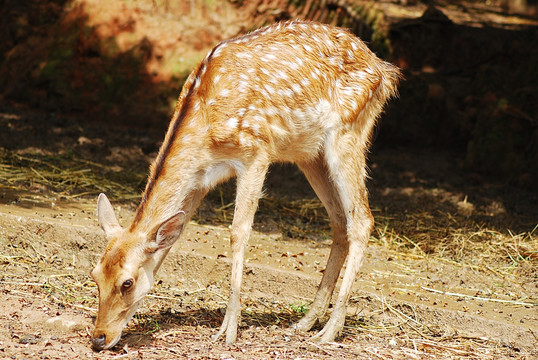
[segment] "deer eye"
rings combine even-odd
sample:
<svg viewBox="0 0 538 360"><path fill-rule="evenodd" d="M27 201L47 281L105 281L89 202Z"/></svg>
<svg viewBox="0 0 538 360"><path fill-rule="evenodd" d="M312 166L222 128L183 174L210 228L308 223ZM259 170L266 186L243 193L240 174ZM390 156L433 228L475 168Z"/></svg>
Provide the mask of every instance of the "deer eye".
<svg viewBox="0 0 538 360"><path fill-rule="evenodd" d="M121 289L122 287L122 291L128 290L133 284L133 280L131 279L127 279L129 280L125 280L122 284Z"/></svg>

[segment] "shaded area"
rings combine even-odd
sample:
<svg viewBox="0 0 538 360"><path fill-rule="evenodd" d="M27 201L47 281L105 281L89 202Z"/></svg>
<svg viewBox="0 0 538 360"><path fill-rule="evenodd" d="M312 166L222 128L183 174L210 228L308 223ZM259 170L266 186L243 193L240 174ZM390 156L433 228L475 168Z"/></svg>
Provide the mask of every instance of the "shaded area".
<svg viewBox="0 0 538 360"><path fill-rule="evenodd" d="M487 18L498 14L491 7L473 8L478 2L459 2L457 9L437 1L437 8L420 4L404 7L385 2L276 1L270 2L237 2L234 9L246 15L245 30L271 21L301 16L351 27L371 44L376 51L389 57L405 70L407 80L402 84L400 100L392 101L381 120L371 157L372 180L369 185L379 230L389 223L395 233L416 240L403 246L413 249L417 245L427 253L454 241L454 233L486 228L504 233L508 230L532 233L538 218L536 183L536 105L533 96L538 88L535 67L538 63L536 27L508 24L497 21L463 21L459 18L473 11ZM176 79L148 71L148 65L161 56L154 50L163 46L145 39L120 52L120 39L141 29L142 22L133 20L141 14L162 18L167 14L193 13L189 7L170 9L167 2L138 2L132 7L123 6L111 24L105 24L109 35L103 37L100 25L93 24L88 9L95 1L8 2L2 10L8 20L2 24L2 69L0 79L4 80L0 137L3 185L45 195L50 191L66 198L93 196L104 190L118 201L135 202L145 183L148 163L153 159L163 136L173 100L177 95ZM277 165L272 168L257 218L260 231L280 230L286 237L323 240L330 237L326 213L300 172L293 166ZM232 217L235 185L231 181L212 192L196 217L198 222L229 224ZM198 39L174 38L164 29L161 38L177 43L187 40L202 53L222 36L208 33L208 29L199 29L201 35ZM409 226L410 222L429 224L420 228ZM117 10L106 3L103 12ZM190 53L193 65L198 53ZM3 201L15 201L11 194Z"/></svg>
<svg viewBox="0 0 538 360"><path fill-rule="evenodd" d="M116 40L119 35L133 33L135 24L130 18L133 10L118 15L116 20L107 25L106 36L100 33L102 26L89 24L89 17L96 15L87 12L87 3L78 1L6 1L1 9L3 23L0 30L3 36L0 42L2 69L0 73L0 81L4 84L1 93L5 99L50 112L75 115L85 123L94 123L150 127L156 127L163 131L170 111L170 104L177 96L179 81L175 78L161 80L146 70L145 64L152 58L154 45L145 38L127 50L122 50ZM39 126L47 127L59 125L42 119ZM104 12L116 9L104 8Z"/></svg>
<svg viewBox="0 0 538 360"><path fill-rule="evenodd" d="M465 155L463 161L464 168L469 172L486 174L492 179L508 181L512 184L535 188L538 171L538 125L536 117L538 107L535 96L538 85L538 27L512 27L500 24L485 24L463 25L452 22L440 9L429 7L420 18L402 21L391 25L390 34L394 60L405 68L407 81L401 86L401 102L392 105L381 127L379 142L383 144L393 143L412 148L445 148Z"/></svg>
<svg viewBox="0 0 538 360"><path fill-rule="evenodd" d="M227 29L230 35L279 20L300 17L346 26L368 41L376 52L404 68L406 79L400 87L401 99L391 102L379 126L376 146L412 148L419 151L450 151L457 155L456 167L484 177L484 182L507 182L512 185L535 189L538 178L538 133L535 94L538 88L538 30L532 18L505 16L502 7L482 4L476 1L460 1L454 4L436 0L427 7L417 1L405 6L385 2L343 1L273 1L234 2L226 11L201 7L201 16L212 10L229 22L231 9L242 16L242 21ZM182 81L203 53L227 34L217 32L220 28L200 28L191 32L199 36L178 34L165 22L160 36L140 37L146 27L173 14L181 23L198 11L187 4L174 6L167 3L138 1L133 4L97 4L89 1L6 1L0 10L5 21L0 26L1 96L5 101L63 115L75 116L77 122L138 127L155 130L155 134L163 134ZM69 127L68 120L63 123L50 119L39 119L33 130L15 125L9 129L8 138L17 133L23 136L49 129ZM14 148L16 139L1 143L8 149ZM37 135L36 147L48 139ZM177 49L183 50L184 57L176 58ZM191 47L181 48L182 42Z"/></svg>

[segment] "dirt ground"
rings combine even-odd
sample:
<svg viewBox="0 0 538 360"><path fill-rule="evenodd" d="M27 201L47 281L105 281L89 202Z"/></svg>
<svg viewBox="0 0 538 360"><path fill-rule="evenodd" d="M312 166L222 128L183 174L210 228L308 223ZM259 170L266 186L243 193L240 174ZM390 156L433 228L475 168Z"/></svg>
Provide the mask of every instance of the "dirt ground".
<svg viewBox="0 0 538 360"><path fill-rule="evenodd" d="M306 335L288 329L307 310L321 277L332 241L326 213L301 173L292 165L275 165L269 174L249 244L242 296L243 306L238 342L232 346L210 340L222 321L228 296L230 267L229 228L233 214L234 182L223 184L210 193L161 268L154 287L115 348L98 353L91 350L90 337L97 308L97 288L88 274L106 246L95 217L95 202L98 194L105 191L115 205L121 224L129 224L144 184L148 166L162 141L164 126L141 128L107 124L82 117L60 114L0 99L0 289L4 301L0 302L0 359L160 359L167 358L218 359L531 359L538 358L538 194L535 187L517 187L518 182L506 182L465 167L461 153L430 148L396 147L375 143L370 155L370 200L376 223L361 271L354 285L343 334L335 343L321 345L309 340L322 324ZM243 23L234 16L223 28L209 29L203 13L199 13L200 24L184 24L168 17L165 23L193 42L182 47L200 55L207 44L238 32ZM128 13L139 24L130 35L114 21L98 28L116 34L120 45L146 33L151 40L159 39L157 13L144 28L139 10ZM150 56L167 59L180 56L162 43ZM159 70L163 62L146 62L157 79L168 77ZM202 25L209 30L199 37L194 36ZM188 56L181 60L182 67L191 67ZM97 22L116 13L100 13Z"/></svg>
<svg viewBox="0 0 538 360"><path fill-rule="evenodd" d="M118 347L97 354L90 349L89 338L97 306L96 287L88 275L105 245L95 218L95 194L107 190L116 206L122 223L127 225L137 202L123 194L138 193L123 184L143 185L144 172L160 140L160 135L125 128L113 133L69 119L4 105L0 118L2 128L11 130L2 134L2 143L12 151L4 150L2 186L0 190L0 263L3 300L0 305L0 356L17 359L94 358L301 358L532 358L536 356L538 279L536 264L536 193L480 181L479 177L462 172L451 154L374 148L371 155L371 201L377 224L350 301L344 334L336 344L319 345L308 340L312 334L296 334L288 328L307 309L322 273L330 245L330 231L323 208L298 170L291 166L275 166L269 176L249 246L243 293L243 316L238 344L231 346L209 340L222 321L227 297L229 267L228 228L232 215L233 183L224 184L210 194L161 269L154 289L126 330ZM48 116L59 126L42 127L42 119ZM63 171L73 174L55 179Z"/></svg>

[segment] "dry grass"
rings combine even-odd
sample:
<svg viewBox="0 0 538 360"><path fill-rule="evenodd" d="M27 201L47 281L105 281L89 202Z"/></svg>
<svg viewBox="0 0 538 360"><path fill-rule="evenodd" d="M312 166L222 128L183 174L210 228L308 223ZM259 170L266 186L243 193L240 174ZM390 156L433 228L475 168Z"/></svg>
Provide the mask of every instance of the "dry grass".
<svg viewBox="0 0 538 360"><path fill-rule="evenodd" d="M431 326L417 315L417 309L409 305L402 305L382 297L352 298L351 304L363 309L375 309L367 314L359 313L347 317L342 342L323 346L307 341L308 337L291 332L287 327L300 317L305 308L303 304L292 304L244 297L240 343L232 348L206 341L222 321L227 295L217 288L168 289L157 285L139 314L126 330L126 339L151 336L152 346L141 346L132 352L127 346L117 358L130 358L138 354L170 356L192 355L194 347L207 346L218 347L221 353L242 354L246 357L318 358L322 359L360 357L391 359L396 358L436 359L441 358L469 358L492 359L516 354L511 349L490 340L466 337L448 329ZM538 241L537 228L518 234L500 231L460 214L440 211L434 215L426 211L410 212L403 217L375 209L376 228L370 241L399 258L435 261L492 275L519 286L523 281L537 281ZM38 191L68 198L91 196L103 191L130 202L138 198L142 174L121 179L99 164L74 158L37 155L23 155L2 151L0 169L1 185L13 189ZM31 242L4 245L0 259L0 283L6 293L23 298L39 298L58 306L95 314L97 306L95 284L73 264L59 258L39 252ZM288 200L284 198L266 197L260 203L260 220L277 219L278 226L286 236L299 238L330 237L327 215L321 203L316 198ZM229 223L233 215L233 203L228 196L234 184L227 184L212 193L204 210L211 213L210 222ZM521 302L531 307L535 305L536 293L527 298L508 299L515 305ZM443 296L468 296L460 293L444 293Z"/></svg>
<svg viewBox="0 0 538 360"><path fill-rule="evenodd" d="M20 154L0 148L0 186L16 190L33 190L51 192L64 198L71 199L86 196L95 196L101 192L105 192L125 200L131 200L139 198L137 186L144 179L144 174L117 173L100 164L68 155L62 156L54 156L38 154Z"/></svg>
<svg viewBox="0 0 538 360"><path fill-rule="evenodd" d="M480 268L505 276L512 276L521 265L528 264L536 265L538 260L538 224L531 231L514 234L508 228L503 233L469 217L441 209L433 213L426 211L409 212L404 218L374 209L376 221L376 229L372 238L373 242L397 253L421 257L432 257ZM145 181L145 172L124 172L118 173L101 164L71 156L55 156L35 154L24 154L3 150L0 153L0 186L16 189L28 189L49 192L67 198L94 196L101 192L105 192L118 199L135 202L140 196L140 189ZM289 200L285 198L266 197L261 200L259 215L262 219L266 218L277 219L285 234L289 234L295 237L312 237L312 227L316 233L322 232L326 237L330 237L327 214L321 203L317 198ZM229 195L225 197L223 192L233 194L233 184L226 184L209 195L209 208L212 213L211 220L220 223L229 223L233 215L233 199Z"/></svg>
<svg viewBox="0 0 538 360"><path fill-rule="evenodd" d="M468 267L516 282L521 269L535 269L538 265L538 225L530 231L514 234L508 229L502 232L470 217L441 209L433 213L426 211L411 211L403 217L375 209L376 227L371 241L398 255L406 257L435 259L455 265ZM15 190L36 190L67 198L94 196L103 191L117 199L134 203L140 196L140 189L145 180L145 173L115 172L100 164L70 156L55 156L32 154L20 154L4 150L0 154L0 185ZM260 221L277 220L278 226L285 236L296 238L330 238L330 229L326 212L318 198L294 199L266 197L261 200L258 217ZM229 224L233 216L233 183L227 183L213 191L208 197L200 222L208 221L212 223Z"/></svg>
<svg viewBox="0 0 538 360"><path fill-rule="evenodd" d="M467 267L485 273L491 274L517 284L523 280L518 278L524 269L536 269L538 265L538 225L530 231L516 234L507 229L505 233L487 227L468 218L456 219L454 214L447 213L439 214L436 218L436 222L432 222L432 216L427 213L412 214L407 221L398 221L380 216L376 217L378 222L372 241L377 244L402 257L408 257L418 259L431 259L447 263L460 267ZM528 275L536 281L538 276L536 272Z"/></svg>

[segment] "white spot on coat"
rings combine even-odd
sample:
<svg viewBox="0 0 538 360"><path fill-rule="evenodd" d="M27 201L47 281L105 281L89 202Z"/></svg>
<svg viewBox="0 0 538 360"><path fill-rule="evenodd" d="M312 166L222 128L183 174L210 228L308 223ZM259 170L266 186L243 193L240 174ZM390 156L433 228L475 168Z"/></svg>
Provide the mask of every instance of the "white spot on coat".
<svg viewBox="0 0 538 360"><path fill-rule="evenodd" d="M270 85L269 84L265 84L264 86L266 90L267 90L269 94L274 94L275 92L274 88Z"/></svg>
<svg viewBox="0 0 538 360"><path fill-rule="evenodd" d="M236 117L232 117L227 120L226 120L225 124L230 128L232 129L236 129L238 127L239 121Z"/></svg>
<svg viewBox="0 0 538 360"><path fill-rule="evenodd" d="M285 80L289 78L288 74L284 71L282 70L278 70L275 75L278 78Z"/></svg>
<svg viewBox="0 0 538 360"><path fill-rule="evenodd" d="M303 47L305 51L309 52L313 50L313 48L309 45L307 44L303 44Z"/></svg>
<svg viewBox="0 0 538 360"><path fill-rule="evenodd" d="M240 53L236 53L235 56L239 58L248 59L252 58L252 55L250 53L246 52L238 52Z"/></svg>

